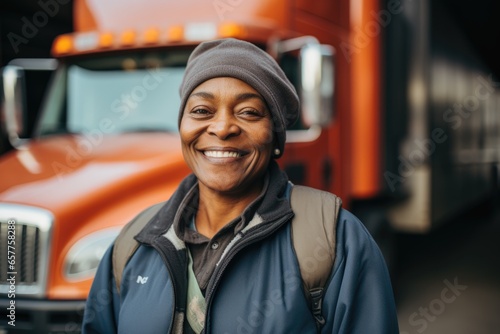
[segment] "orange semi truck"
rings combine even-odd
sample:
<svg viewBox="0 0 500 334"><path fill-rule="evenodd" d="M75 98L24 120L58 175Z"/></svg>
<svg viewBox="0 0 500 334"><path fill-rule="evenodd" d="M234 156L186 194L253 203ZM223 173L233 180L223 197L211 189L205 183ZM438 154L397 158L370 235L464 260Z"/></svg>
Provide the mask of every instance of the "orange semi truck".
<svg viewBox="0 0 500 334"><path fill-rule="evenodd" d="M446 62L448 50L456 46L451 43L443 51L434 47L439 34L429 34L431 11L439 11L429 1L365 0L308 1L302 0L260 0L108 1L74 0L74 32L57 37L51 50L58 63L48 87L31 140L20 138L25 106L24 69L17 64L4 67L2 118L13 149L0 157L0 331L14 329L27 332L77 332L87 294L100 258L124 224L149 205L166 200L189 171L183 161L177 129L178 89L188 56L198 42L234 36L257 44L276 58L299 91L302 102L301 122L288 131L286 153L279 161L293 182L331 191L343 197L344 205L360 216L383 248L387 245L391 230L424 233L455 215L458 210L494 192L498 156L482 154L499 139L482 133L480 142L473 138L482 119L487 117L492 125L500 122L491 111L500 100L484 68ZM467 117L448 109L448 104L467 101L453 89L460 84L460 92L477 99L479 106Z"/></svg>

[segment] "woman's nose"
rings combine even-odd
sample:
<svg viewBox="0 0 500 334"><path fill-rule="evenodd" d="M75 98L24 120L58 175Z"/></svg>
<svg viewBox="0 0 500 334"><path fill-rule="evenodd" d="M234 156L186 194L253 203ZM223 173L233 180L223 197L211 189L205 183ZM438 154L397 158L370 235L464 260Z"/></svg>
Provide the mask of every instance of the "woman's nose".
<svg viewBox="0 0 500 334"><path fill-rule="evenodd" d="M237 124L235 117L231 113L224 111L218 111L212 121L208 128L208 132L213 135L214 135L223 140L233 136L237 136L241 131L240 127Z"/></svg>

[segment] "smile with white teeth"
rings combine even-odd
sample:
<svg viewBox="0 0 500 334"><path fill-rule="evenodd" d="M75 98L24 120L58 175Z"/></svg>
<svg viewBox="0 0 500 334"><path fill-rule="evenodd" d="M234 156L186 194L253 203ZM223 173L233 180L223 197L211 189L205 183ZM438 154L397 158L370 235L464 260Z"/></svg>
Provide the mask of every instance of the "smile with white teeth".
<svg viewBox="0 0 500 334"><path fill-rule="evenodd" d="M204 154L209 157L223 158L227 158L231 157L232 158L236 158L241 156L242 155L237 152L231 151L204 151Z"/></svg>

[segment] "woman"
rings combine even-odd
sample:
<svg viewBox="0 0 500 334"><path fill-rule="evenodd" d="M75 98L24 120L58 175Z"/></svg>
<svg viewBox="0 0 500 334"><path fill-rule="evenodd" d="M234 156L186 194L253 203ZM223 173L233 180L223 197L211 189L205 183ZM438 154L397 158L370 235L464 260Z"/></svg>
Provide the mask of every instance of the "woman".
<svg viewBox="0 0 500 334"><path fill-rule="evenodd" d="M108 250L99 267L88 299L83 325L83 333L201 333L314 333L318 331L301 286L301 277L290 234L290 222L294 215L289 200L292 186L275 161L283 152L287 127L298 118L299 102L295 90L275 61L263 51L249 43L233 39L201 43L190 56L180 91L179 127L184 157L193 173L183 181L170 199L135 237L139 245L124 268L122 281L116 289L112 265L112 249ZM397 333L397 319L389 278L379 250L360 222L346 210L341 210L337 225L336 256L334 268L323 297L321 333Z"/></svg>

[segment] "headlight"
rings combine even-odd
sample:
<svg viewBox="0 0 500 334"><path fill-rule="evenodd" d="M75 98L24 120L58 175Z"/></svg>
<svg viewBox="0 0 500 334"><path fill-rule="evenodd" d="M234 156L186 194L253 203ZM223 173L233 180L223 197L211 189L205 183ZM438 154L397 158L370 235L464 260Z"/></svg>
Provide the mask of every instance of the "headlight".
<svg viewBox="0 0 500 334"><path fill-rule="evenodd" d="M111 228L99 231L86 236L74 244L69 251L65 259L64 268L64 274L66 278L73 280L82 280L92 278L95 274L99 263L104 254L121 230L121 227L117 228Z"/></svg>

